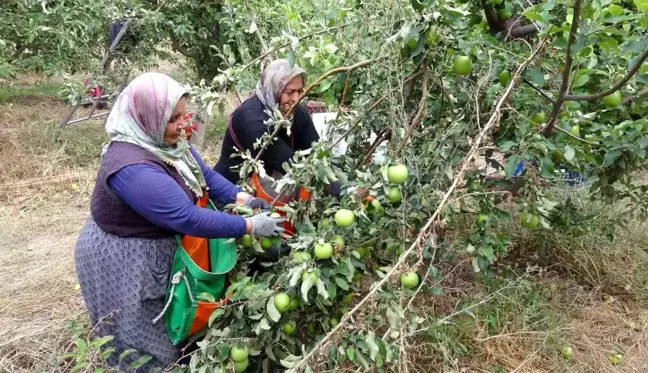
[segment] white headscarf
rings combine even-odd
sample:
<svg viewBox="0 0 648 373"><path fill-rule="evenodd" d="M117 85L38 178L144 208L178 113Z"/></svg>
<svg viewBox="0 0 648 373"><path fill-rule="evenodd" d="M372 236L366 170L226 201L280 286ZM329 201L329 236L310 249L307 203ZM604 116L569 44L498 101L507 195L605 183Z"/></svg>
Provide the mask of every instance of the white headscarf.
<svg viewBox="0 0 648 373"><path fill-rule="evenodd" d="M176 105L186 92L179 83L164 74L156 73L145 73L133 80L119 96L106 122L106 129L110 142L125 142L135 144L154 154L164 162L174 167L180 174L186 184L198 197L202 197L206 182L200 167L190 151L188 143L183 139L176 144L170 145L164 143L164 136L169 120Z"/></svg>
<svg viewBox="0 0 648 373"><path fill-rule="evenodd" d="M279 98L286 85L294 78L301 75L305 85L307 76L305 71L296 65L291 67L289 62L285 59L280 59L274 61L267 66L263 72L255 90L255 94L267 109L273 110L278 103Z"/></svg>

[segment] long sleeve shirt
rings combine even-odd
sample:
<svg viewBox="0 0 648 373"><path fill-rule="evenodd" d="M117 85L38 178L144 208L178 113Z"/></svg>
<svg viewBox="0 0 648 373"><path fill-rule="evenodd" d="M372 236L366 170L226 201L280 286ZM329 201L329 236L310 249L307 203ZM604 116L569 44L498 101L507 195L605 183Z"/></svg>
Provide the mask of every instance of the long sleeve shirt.
<svg viewBox="0 0 648 373"><path fill-rule="evenodd" d="M208 238L237 238L243 236L246 230L246 222L243 217L227 214L217 211L197 207L187 196L180 186L162 169L146 164L135 164L123 168L111 176L108 180L109 187L136 211L152 223L165 228L179 233ZM237 195L241 190L215 171L206 166L195 150L191 147L191 152L200 166L209 189L209 198L223 204L235 202Z"/></svg>

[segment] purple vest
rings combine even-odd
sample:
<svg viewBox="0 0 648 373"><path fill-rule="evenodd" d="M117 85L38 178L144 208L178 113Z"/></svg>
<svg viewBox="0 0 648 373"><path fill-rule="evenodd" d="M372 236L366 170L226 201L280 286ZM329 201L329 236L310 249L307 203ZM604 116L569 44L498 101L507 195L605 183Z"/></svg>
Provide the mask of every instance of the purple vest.
<svg viewBox="0 0 648 373"><path fill-rule="evenodd" d="M96 181L91 201L91 213L94 220L101 229L108 233L121 237L159 238L172 236L176 233L155 225L147 220L133 209L110 189L107 181L110 176L127 166L135 164L146 164L161 168L174 179L195 204L197 198L185 184L179 173L171 166L166 164L155 155L134 144L122 142L114 142L109 147L103 157Z"/></svg>

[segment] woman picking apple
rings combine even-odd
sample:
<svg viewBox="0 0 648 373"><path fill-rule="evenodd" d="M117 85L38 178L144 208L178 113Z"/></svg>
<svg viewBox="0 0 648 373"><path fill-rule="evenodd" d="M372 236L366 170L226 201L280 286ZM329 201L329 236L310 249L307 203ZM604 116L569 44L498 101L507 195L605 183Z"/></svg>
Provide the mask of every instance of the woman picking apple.
<svg viewBox="0 0 648 373"><path fill-rule="evenodd" d="M107 359L107 364L124 369L144 353L153 357L142 370L169 366L180 358L180 348L171 342L163 323L154 324L152 320L162 311L176 245L176 234L210 238L238 238L247 233L262 237L275 236L281 232L283 219L269 216L267 212L246 218L198 207L195 203L204 195L223 203L234 203L255 208L268 208L269 204L244 192L204 164L196 151L186 142L184 117L187 101L186 92L177 82L163 74L147 73L135 79L119 96L105 126L110 142L103 156L91 202L91 214L79 236L75 250L76 269L85 303L95 331L100 336L110 335L115 338L108 344L116 350ZM120 361L119 355L130 348L138 351Z"/></svg>
<svg viewBox="0 0 648 373"><path fill-rule="evenodd" d="M244 151L249 150L254 157L259 150L254 145L264 134L274 132L264 122L270 118L265 110L273 111L276 107L285 117L289 112L291 107L298 103L307 77L305 71L296 65L292 66L286 59L280 59L272 62L263 72L252 96L245 101L231 114L228 129L223 138L221 156L214 169L233 183L238 183L240 178L236 168L243 163L243 159L239 157L231 158L237 149ZM289 132L284 129L279 132L277 139L264 150L260 158L264 163L267 174L281 177L285 172L283 164L292 160L295 151L311 149L312 143L320 139L309 113L300 105L295 108L293 116L289 118L292 122L292 126ZM331 184L331 195L339 195L339 183Z"/></svg>

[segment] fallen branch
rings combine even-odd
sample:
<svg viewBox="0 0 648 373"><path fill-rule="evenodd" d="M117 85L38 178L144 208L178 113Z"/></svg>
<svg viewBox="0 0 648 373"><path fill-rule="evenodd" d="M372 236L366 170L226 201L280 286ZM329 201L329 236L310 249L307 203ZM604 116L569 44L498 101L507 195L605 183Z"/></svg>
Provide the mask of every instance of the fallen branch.
<svg viewBox="0 0 648 373"><path fill-rule="evenodd" d="M412 244L400 257L389 272L377 283L373 287L367 295L351 310L343 316L338 324L322 339L317 343L311 351L292 368L287 372L296 373L312 357L340 331L353 316L358 311L365 308L366 303L394 276L412 253L422 242L430 229L439 217L445 205L462 178L470 162L474 157L480 147L481 141L487 134L492 127L499 121L501 108L512 92L514 87L518 84L521 74L543 46L547 39L545 38L541 44L518 68L514 74L506 90L495 106L493 113L487 123L476 138L472 146L462 161L462 165L449 188L444 195L436 210L419 233L417 237Z"/></svg>

